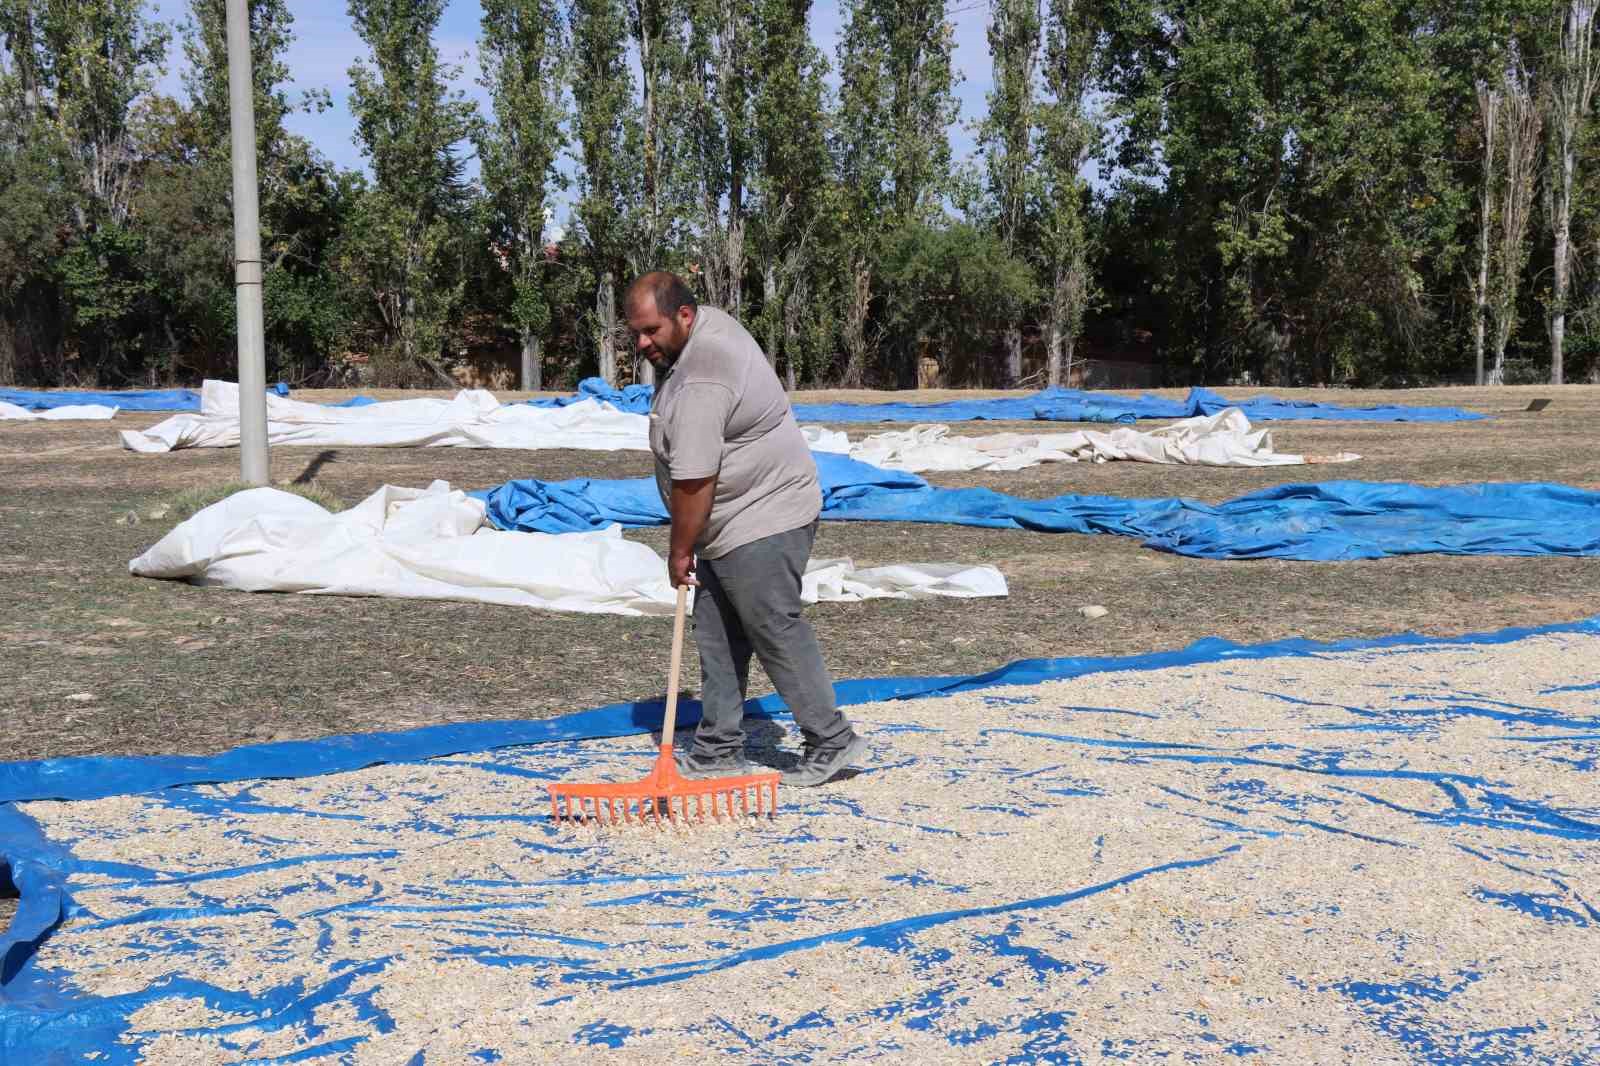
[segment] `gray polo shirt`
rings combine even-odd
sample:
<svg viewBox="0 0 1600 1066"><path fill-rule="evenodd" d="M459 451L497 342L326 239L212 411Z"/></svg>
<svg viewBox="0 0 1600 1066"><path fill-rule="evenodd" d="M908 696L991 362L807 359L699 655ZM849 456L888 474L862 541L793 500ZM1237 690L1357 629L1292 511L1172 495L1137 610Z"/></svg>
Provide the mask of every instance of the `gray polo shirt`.
<svg viewBox="0 0 1600 1066"><path fill-rule="evenodd" d="M815 464L780 383L755 340L736 319L718 308L698 307L688 342L672 370L657 387L650 414L650 440L658 488L664 501L669 500L670 482L717 476L712 509L696 553L711 560L758 539L806 526L820 515L821 493Z"/></svg>

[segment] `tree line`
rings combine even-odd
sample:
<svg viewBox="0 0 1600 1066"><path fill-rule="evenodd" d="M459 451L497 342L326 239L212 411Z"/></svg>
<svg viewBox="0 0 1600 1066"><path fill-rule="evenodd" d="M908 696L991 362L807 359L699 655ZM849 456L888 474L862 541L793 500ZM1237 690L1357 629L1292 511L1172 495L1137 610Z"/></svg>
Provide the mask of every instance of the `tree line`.
<svg viewBox="0 0 1600 1066"><path fill-rule="evenodd" d="M478 63L487 109L450 87L460 75L435 44L444 0L348 0L348 14L367 51L347 72L363 171L340 168L287 127L294 111L332 106L326 89L291 96L285 59L294 31L285 0L251 0L269 375L302 384L444 385L467 352L497 347L517 354L524 387L563 387L593 372L611 381L648 380L619 317L618 292L634 274L665 266L749 325L789 383L909 387L933 365L950 384L1069 383L1088 360L1128 359L1146 367L1149 383L1392 384L1579 380L1600 373L1600 141L1595 132L1595 0L987 0L991 88L969 161L952 157L951 135L959 116L953 16L942 0L841 0L842 31L831 55L810 34L810 0L482 0ZM224 0L190 0L176 25L157 21L142 0L0 0L0 383L112 385L230 376L235 341ZM156 91L173 39L185 53L181 95Z"/></svg>

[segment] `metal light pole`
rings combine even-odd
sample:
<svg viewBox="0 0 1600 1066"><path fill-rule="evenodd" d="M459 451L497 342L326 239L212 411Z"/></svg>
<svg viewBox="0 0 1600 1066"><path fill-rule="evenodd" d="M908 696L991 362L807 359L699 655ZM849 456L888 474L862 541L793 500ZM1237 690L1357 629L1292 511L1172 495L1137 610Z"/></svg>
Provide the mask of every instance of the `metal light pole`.
<svg viewBox="0 0 1600 1066"><path fill-rule="evenodd" d="M264 328L255 127L248 0L225 0L229 80L231 149L234 220L241 467L242 480L249 485L269 484L264 346Z"/></svg>

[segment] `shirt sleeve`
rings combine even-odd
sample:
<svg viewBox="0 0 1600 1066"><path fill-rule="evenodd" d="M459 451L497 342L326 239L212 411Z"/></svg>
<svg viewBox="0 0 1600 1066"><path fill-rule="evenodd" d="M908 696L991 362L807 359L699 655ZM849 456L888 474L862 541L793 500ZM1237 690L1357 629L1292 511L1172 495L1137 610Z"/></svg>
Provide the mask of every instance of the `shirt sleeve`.
<svg viewBox="0 0 1600 1066"><path fill-rule="evenodd" d="M674 414L668 429L670 448L669 472L672 480L686 480L710 477L719 473L728 422L734 405L733 393L723 385L708 382L685 384L674 403Z"/></svg>

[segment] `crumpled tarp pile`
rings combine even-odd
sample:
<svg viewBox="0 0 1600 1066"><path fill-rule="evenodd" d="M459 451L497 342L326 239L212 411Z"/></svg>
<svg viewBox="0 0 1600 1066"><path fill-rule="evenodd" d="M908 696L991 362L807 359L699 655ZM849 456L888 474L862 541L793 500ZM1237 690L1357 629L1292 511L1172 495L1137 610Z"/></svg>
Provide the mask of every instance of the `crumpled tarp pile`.
<svg viewBox="0 0 1600 1066"><path fill-rule="evenodd" d="M65 405L35 410L0 400L0 420L33 421L96 421L113 419L117 412L117 407L97 404Z"/></svg>
<svg viewBox="0 0 1600 1066"><path fill-rule="evenodd" d="M453 399L425 398L382 402L357 399L334 405L316 404L268 395L268 440L271 445L616 450L648 450L648 417L615 407L592 387L563 403L502 405L486 390L462 390ZM1224 466L1286 465L1312 461L1301 456L1274 452L1269 431L1257 429L1235 408L1146 432L1122 426L1112 431L1035 435L1004 434L981 438L955 438L938 424L882 433L851 444L845 432L805 426L812 449L844 453L875 465L915 471L1018 470L1043 462L1127 460ZM238 446L240 435L237 385L210 380L203 385L201 413L177 415L148 429L122 431L123 446L138 452L159 453L185 448ZM610 394L621 404L638 406L640 385ZM1323 461L1346 461L1359 457L1343 454Z"/></svg>
<svg viewBox="0 0 1600 1066"><path fill-rule="evenodd" d="M1146 547L1188 556L1223 559L1276 558L1329 561L1425 553L1600 556L1600 493L1550 483L1491 483L1440 487L1354 481L1280 485L1214 505L1181 498L1143 499L1069 494L1040 500L1019 498L983 488L937 489L915 474L884 470L840 455L814 452L823 488L822 519L940 523L1049 532L1112 534L1139 538ZM616 523L631 527L667 524L667 516L652 479L580 479L552 482L520 479L477 494L486 500L488 519L499 528L546 532L588 531Z"/></svg>
<svg viewBox="0 0 1600 1066"><path fill-rule="evenodd" d="M1264 396L1232 401L1206 388L1192 388L1182 401L1148 395L1133 398L1101 392L1052 387L1030 396L964 400L925 404L897 402L869 404L841 403L794 405L795 416L801 422L891 422L1028 421L1035 420L1088 422L1131 423L1139 419L1180 419L1217 414L1231 407L1239 407L1251 421L1282 420L1330 420L1438 422L1482 420L1488 416L1457 408L1397 405L1353 407L1315 401L1293 401ZM653 391L650 386L634 385L618 390L597 377L583 380L575 397L530 402L538 404L560 404L593 397L634 413L648 413Z"/></svg>
<svg viewBox="0 0 1600 1066"><path fill-rule="evenodd" d="M0 764L0 867L22 894L12 928L0 936L0 1062L221 1063L713 1062L1214 1060L1341 1061L1584 1063L1600 1046L1594 1009L1596 822L1591 801L1599 725L1590 700L1600 620L1470 637L1242 646L1209 639L1184 650L1123 658L1028 661L975 677L868 679L838 685L872 748L863 772L819 790L781 790L776 820L679 832L564 830L550 824L540 797L548 780L640 778L649 764L660 702L614 705L551 720L484 722L246 747L212 757L82 758ZM751 701L752 746L770 751L791 723L773 698ZM896 699L959 692L962 700Z"/></svg>
<svg viewBox="0 0 1600 1066"><path fill-rule="evenodd" d="M44 411L76 406L107 407L128 412L195 411L202 409L202 395L195 390L184 388L140 390L36 390L0 388L0 403L8 403L34 411ZM269 394L284 397L289 396L289 386L280 381L269 389ZM102 415L77 415L81 418L102 418Z"/></svg>
<svg viewBox="0 0 1600 1066"><path fill-rule="evenodd" d="M1269 429L1253 429L1241 410L1231 407L1215 414L1199 416L1146 432L1123 426L1107 431L1090 430L1049 434L996 434L974 437L952 436L947 425L928 425L878 433L852 443L844 433L807 425L804 429L813 450L836 452L878 467L919 473L985 470L1014 471L1049 462L1090 462L1131 461L1158 464L1252 467L1351 462L1361 458L1352 452L1312 457L1275 451Z"/></svg>
<svg viewBox="0 0 1600 1066"><path fill-rule="evenodd" d="M402 447L559 448L591 450L648 450L648 420L641 415L626 413L598 401L586 400L563 407L537 408L526 405L502 405L489 391L464 389L451 399L427 398L328 406L269 395L267 399L268 443L274 445ZM238 446L240 437L238 386L230 382L208 381L203 384L201 413L177 415L148 429L120 433L126 449L154 454L184 448Z"/></svg>
<svg viewBox="0 0 1600 1066"><path fill-rule="evenodd" d="M313 501L269 486L241 491L194 514L128 565L132 574L242 590L456 600L589 613L671 614L675 600L662 559L649 546L624 539L618 526L577 533L547 534L497 531L485 525L484 503L438 480L426 490L385 486L348 511L332 514ZM853 602L873 598L978 597L1007 595L1006 581L995 567L948 564L903 564L857 569L849 559L812 559L803 580L805 601Z"/></svg>

